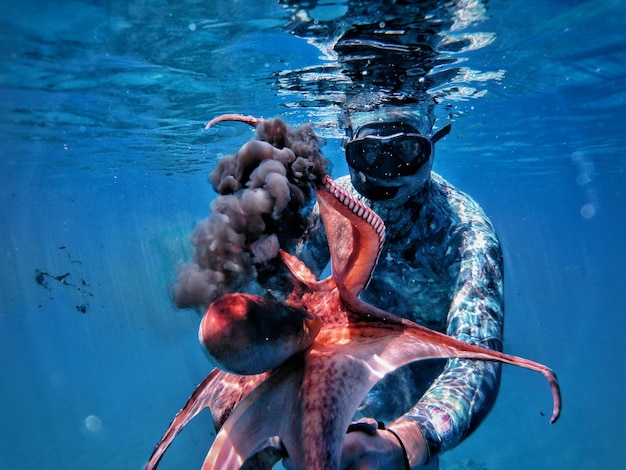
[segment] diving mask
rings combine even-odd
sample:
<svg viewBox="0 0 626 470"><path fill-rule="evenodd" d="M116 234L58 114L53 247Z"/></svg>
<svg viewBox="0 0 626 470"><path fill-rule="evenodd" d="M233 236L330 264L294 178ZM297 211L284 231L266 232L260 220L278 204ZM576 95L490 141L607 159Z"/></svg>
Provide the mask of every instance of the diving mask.
<svg viewBox="0 0 626 470"><path fill-rule="evenodd" d="M434 150L433 144L450 132L450 124L446 125L430 138L423 137L416 129L409 125L401 122L370 122L360 126L354 137L346 144L345 151L348 165L355 170L360 171L377 178L394 178L411 175L417 172L420 168L431 156Z"/></svg>

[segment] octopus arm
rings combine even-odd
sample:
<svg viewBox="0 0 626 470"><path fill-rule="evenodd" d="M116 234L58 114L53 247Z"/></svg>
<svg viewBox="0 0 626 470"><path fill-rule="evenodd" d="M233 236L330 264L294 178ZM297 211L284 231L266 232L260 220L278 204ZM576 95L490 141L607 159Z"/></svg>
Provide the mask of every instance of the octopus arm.
<svg viewBox="0 0 626 470"><path fill-rule="evenodd" d="M327 235L331 258L332 275L336 283L343 286L355 295L359 294L368 283L384 242L385 232L384 224L378 215L348 194L346 190L336 184L330 177L326 176L321 187L316 189L316 195L322 219Z"/></svg>
<svg viewBox="0 0 626 470"><path fill-rule="evenodd" d="M161 439L157 444L145 468L147 470L151 470L157 467L165 452L174 439L191 420L205 408L210 407L216 429L220 429L235 406L254 388L266 378L268 374L261 374L253 376L238 376L220 370L216 368L206 377L196 389L183 407L175 417Z"/></svg>

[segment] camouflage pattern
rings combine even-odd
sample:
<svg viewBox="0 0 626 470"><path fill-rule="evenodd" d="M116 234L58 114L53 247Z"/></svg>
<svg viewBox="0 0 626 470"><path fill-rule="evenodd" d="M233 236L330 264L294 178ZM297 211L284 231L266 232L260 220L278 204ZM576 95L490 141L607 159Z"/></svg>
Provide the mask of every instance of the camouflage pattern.
<svg viewBox="0 0 626 470"><path fill-rule="evenodd" d="M361 296L366 302L468 343L498 350L502 350L503 320L503 256L495 230L483 211L472 198L455 188L434 172L432 179L416 197L400 208L388 209L379 203L366 200L352 188L349 176L336 181L377 213L387 225L387 238L370 283ZM398 420L414 422L428 441L430 458L456 445L476 428L493 406L499 385L500 365L496 363L455 359L447 361L422 361L397 370L380 381L361 406L360 413L387 422ZM297 246L296 253L318 276L326 266L329 256L325 233L316 207L307 230Z"/></svg>

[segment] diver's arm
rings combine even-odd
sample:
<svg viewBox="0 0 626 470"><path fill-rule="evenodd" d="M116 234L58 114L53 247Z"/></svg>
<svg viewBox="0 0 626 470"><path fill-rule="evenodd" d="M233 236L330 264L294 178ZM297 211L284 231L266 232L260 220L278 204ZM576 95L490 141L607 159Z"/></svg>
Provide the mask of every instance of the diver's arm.
<svg viewBox="0 0 626 470"><path fill-rule="evenodd" d="M319 207L316 203L311 212L306 228L299 239L289 240L288 246L281 247L300 258L318 278L328 263L330 255L326 235L319 212ZM276 258L274 264L268 264L269 267L261 266L257 267L257 274L258 292L269 291L278 298L285 298L291 293L293 286L293 280L287 269L280 263L280 258ZM275 269L278 264L283 269ZM251 288L248 292L255 292Z"/></svg>
<svg viewBox="0 0 626 470"><path fill-rule="evenodd" d="M295 250L295 255L305 263L305 264L315 275L319 277L326 266L330 258L330 253L326 234L319 211L319 205L315 204L310 217L308 225L303 235L297 243Z"/></svg>
<svg viewBox="0 0 626 470"><path fill-rule="evenodd" d="M402 441L406 449L411 468L421 468L424 439L429 453L428 459L456 445L473 431L482 421L495 402L500 380L500 363L454 359L449 361L446 367L413 409L390 425ZM447 334L462 341L501 351L503 327L503 266L501 249L493 228L486 218L479 218L471 223L463 235L461 250L461 261L456 288L447 319Z"/></svg>
<svg viewBox="0 0 626 470"><path fill-rule="evenodd" d="M319 206L315 204L306 230L296 245L295 255L302 260L311 271L318 277L322 274L330 258L330 251L328 247L328 242L322 221L319 211Z"/></svg>

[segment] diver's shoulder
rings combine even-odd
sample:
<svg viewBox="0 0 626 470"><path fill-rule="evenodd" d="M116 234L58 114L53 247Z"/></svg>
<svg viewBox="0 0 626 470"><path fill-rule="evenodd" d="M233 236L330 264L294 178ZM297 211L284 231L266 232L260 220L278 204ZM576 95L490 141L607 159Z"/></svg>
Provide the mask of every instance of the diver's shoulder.
<svg viewBox="0 0 626 470"><path fill-rule="evenodd" d="M445 193L449 192L452 193L459 193L469 197L467 194L457 188L437 173L431 170L431 185L436 189Z"/></svg>
<svg viewBox="0 0 626 470"><path fill-rule="evenodd" d="M481 206L467 193L457 188L442 177L432 171L431 178L431 197L440 198L446 201L446 206L459 218L461 222L478 219L486 222L490 225L489 219Z"/></svg>
<svg viewBox="0 0 626 470"><path fill-rule="evenodd" d="M465 201L470 204L478 205L474 199L467 193L461 190L446 180L440 175L434 172L431 172L431 192L442 196L449 199L455 199L462 203Z"/></svg>
<svg viewBox="0 0 626 470"><path fill-rule="evenodd" d="M368 207L371 207L371 201L358 192L352 184L352 180L350 175L343 175L345 176L338 177L335 181L336 184L343 188L352 196L357 200L364 204Z"/></svg>
<svg viewBox="0 0 626 470"><path fill-rule="evenodd" d="M336 179L335 180L336 183L346 189L352 188L351 178L350 175L343 175L345 176L341 176Z"/></svg>

